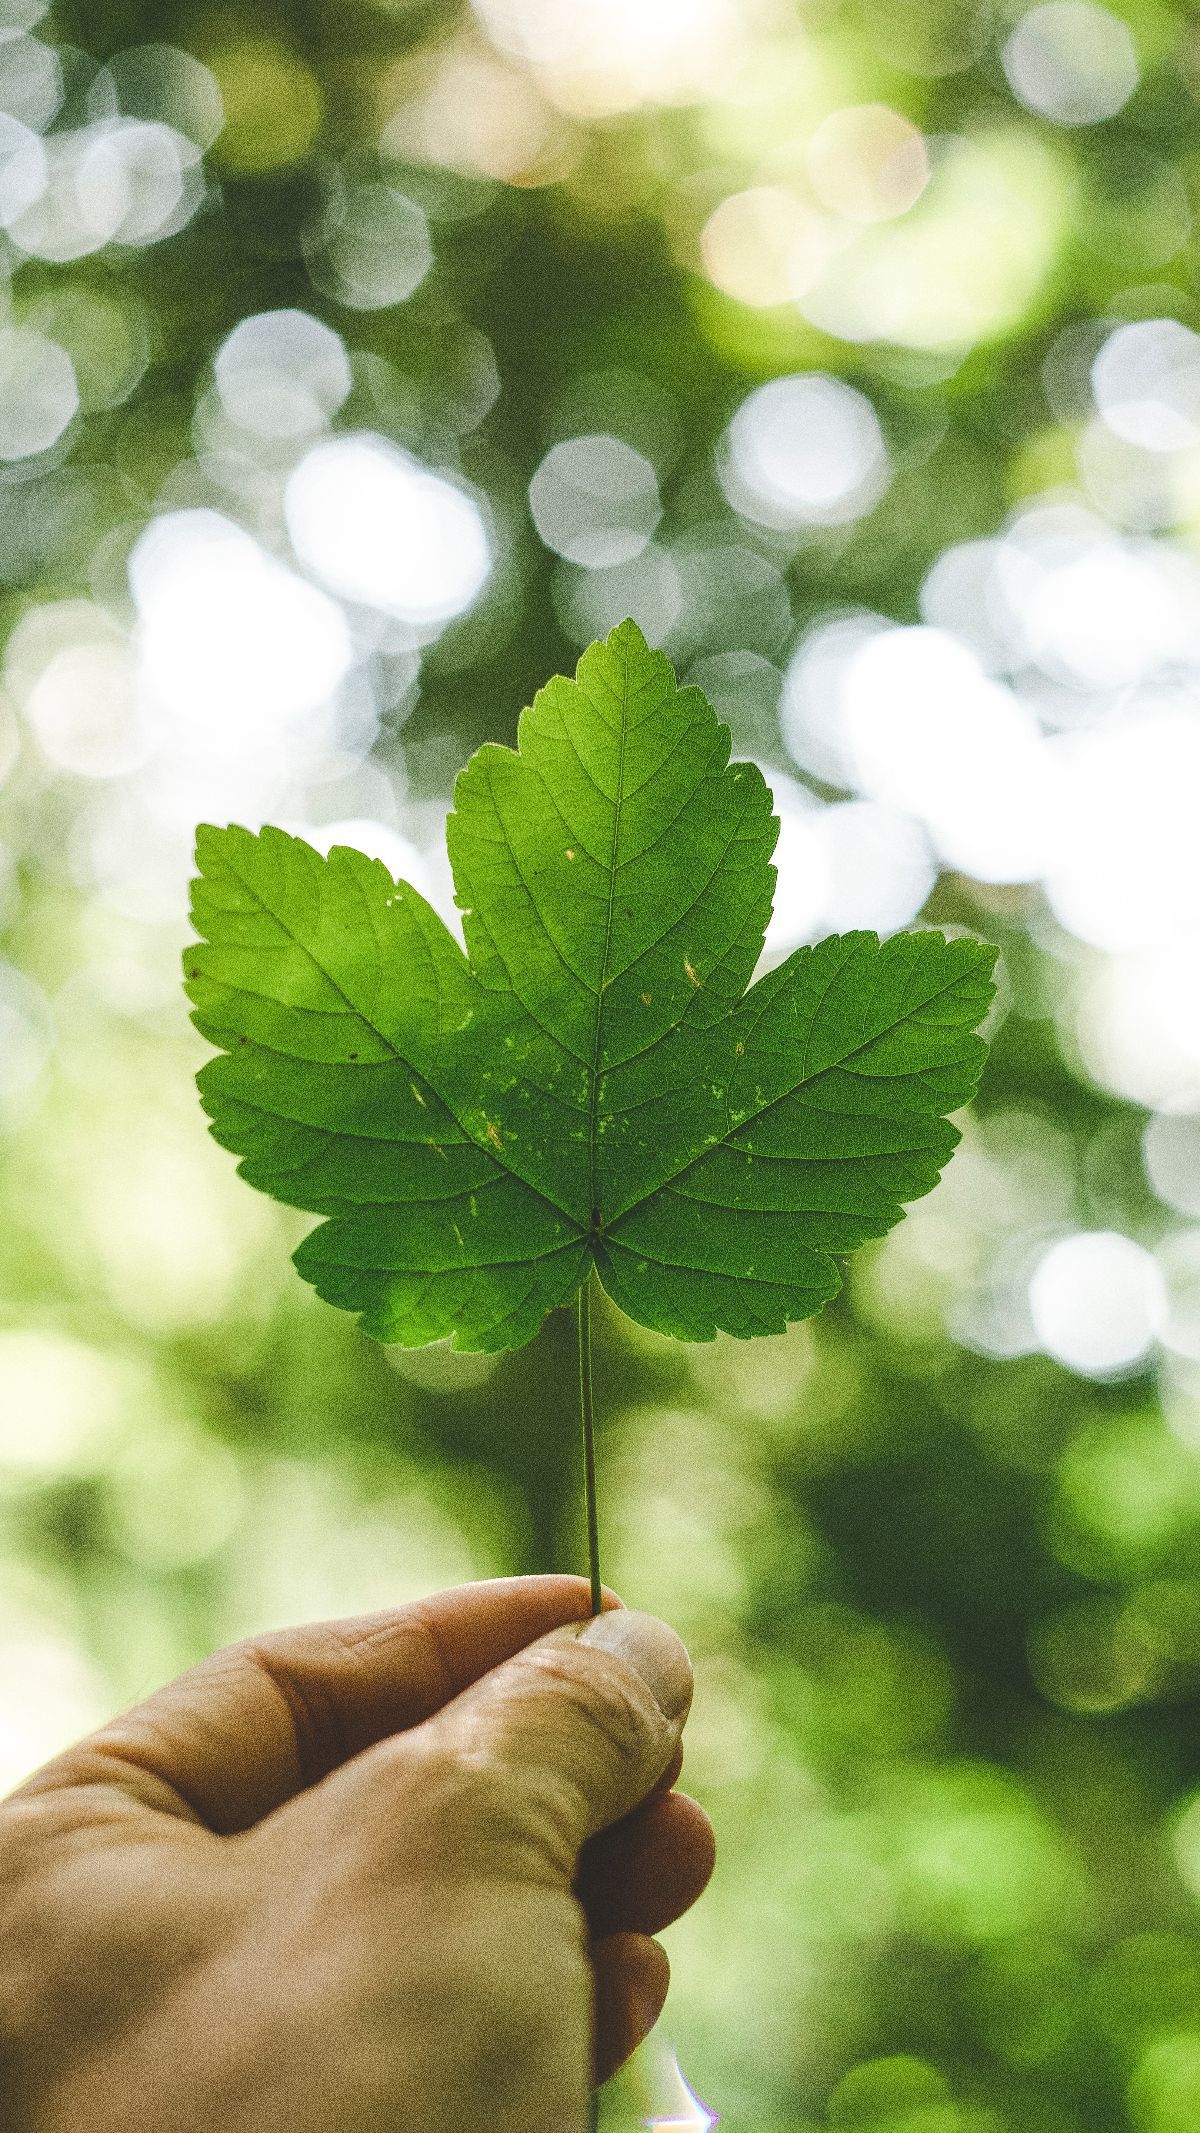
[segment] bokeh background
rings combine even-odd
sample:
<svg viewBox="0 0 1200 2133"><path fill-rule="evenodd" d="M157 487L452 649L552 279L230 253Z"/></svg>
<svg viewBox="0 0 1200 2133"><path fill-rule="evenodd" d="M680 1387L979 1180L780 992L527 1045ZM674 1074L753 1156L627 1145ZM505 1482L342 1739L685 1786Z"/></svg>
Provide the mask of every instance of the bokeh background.
<svg viewBox="0 0 1200 2133"><path fill-rule="evenodd" d="M740 2133L1194 2133L1200 2117L1200 325L1193 282L1200 189L1200 26L1173 0L337 0L0 0L0 1787L219 1642L268 1625L389 1603L468 1576L582 1562L571 1324L504 1359L380 1350L304 1289L286 1256L304 1226L246 1190L204 1130L178 970L194 822L268 820L375 851L451 912L442 833L453 771L591 637L632 612L767 768L783 823L772 956L838 927L931 921L975 930L1003 951L992 1064L946 1180L882 1245L859 1255L837 1305L781 1340L675 1346L600 1314L604 1567L629 1599L669 1614L697 1655L688 1777L719 1825L723 1860L710 1896L668 1939L677 1975L663 2036L605 2097L603 2125L702 2124L673 2071Z"/></svg>

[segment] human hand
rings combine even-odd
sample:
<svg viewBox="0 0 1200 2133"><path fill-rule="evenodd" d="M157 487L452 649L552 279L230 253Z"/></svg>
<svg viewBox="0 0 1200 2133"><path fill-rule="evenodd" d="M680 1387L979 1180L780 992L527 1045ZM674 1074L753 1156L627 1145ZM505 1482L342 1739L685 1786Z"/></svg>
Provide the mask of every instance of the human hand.
<svg viewBox="0 0 1200 2133"><path fill-rule="evenodd" d="M651 1936L694 1902L712 1871L712 1830L697 1804L672 1790L692 1684L685 1648L663 1623L617 1608L588 1625L587 1584L574 1578L541 1577L467 1586L407 1608L263 1637L220 1652L55 1760L0 1806L0 2119L10 2133L210 2133L463 2133L580 2133L590 2083L611 2073L657 2020L667 1988L667 1957Z"/></svg>

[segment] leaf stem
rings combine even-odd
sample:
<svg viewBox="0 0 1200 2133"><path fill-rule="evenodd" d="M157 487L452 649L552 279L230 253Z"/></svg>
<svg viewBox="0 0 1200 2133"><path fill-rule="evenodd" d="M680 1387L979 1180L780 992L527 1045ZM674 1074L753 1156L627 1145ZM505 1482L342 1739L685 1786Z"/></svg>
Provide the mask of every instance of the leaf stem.
<svg viewBox="0 0 1200 2133"><path fill-rule="evenodd" d="M577 1318L581 1421L584 1459L585 1498L592 1614L597 1615L602 1611L597 1506L591 1342L591 1295L592 1273L590 1265L577 1297ZM600 2121L600 2097L593 2089L588 2096L587 2123L588 2133L598 2133Z"/></svg>
<svg viewBox="0 0 1200 2133"><path fill-rule="evenodd" d="M602 1610L597 1505L591 1341L591 1292L592 1276L590 1268L578 1292L577 1308L580 1402L584 1463L585 1498L592 1614L597 1616Z"/></svg>

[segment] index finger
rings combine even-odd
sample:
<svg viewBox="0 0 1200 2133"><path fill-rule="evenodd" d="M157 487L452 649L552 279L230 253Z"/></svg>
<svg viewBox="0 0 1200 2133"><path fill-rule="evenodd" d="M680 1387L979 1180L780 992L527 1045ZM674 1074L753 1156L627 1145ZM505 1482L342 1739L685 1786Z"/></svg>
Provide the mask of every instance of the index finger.
<svg viewBox="0 0 1200 2133"><path fill-rule="evenodd" d="M245 1829L364 1749L425 1719L487 1672L548 1631L591 1615L588 1582L575 1576L543 1576L493 1580L455 1588L402 1608L271 1633L220 1650L44 1767L20 1789L20 1796L114 1783L142 1804L228 1835ZM606 1607L621 1604L606 1592Z"/></svg>

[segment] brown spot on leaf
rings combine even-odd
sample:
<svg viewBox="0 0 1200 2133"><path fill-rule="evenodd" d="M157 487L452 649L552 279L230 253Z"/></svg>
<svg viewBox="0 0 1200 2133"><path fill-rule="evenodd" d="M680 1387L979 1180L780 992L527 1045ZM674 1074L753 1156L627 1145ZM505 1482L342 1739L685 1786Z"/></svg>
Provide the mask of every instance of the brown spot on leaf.
<svg viewBox="0 0 1200 2133"><path fill-rule="evenodd" d="M702 983L694 967L688 958L684 957L684 966L687 977L694 987L699 988Z"/></svg>
<svg viewBox="0 0 1200 2133"><path fill-rule="evenodd" d="M643 992L641 996L642 1002L647 1005L651 1004L652 996L649 992Z"/></svg>
<svg viewBox="0 0 1200 2133"><path fill-rule="evenodd" d="M494 1123L489 1120L486 1124L486 1134L489 1141L499 1150L503 1147L501 1137Z"/></svg>
<svg viewBox="0 0 1200 2133"><path fill-rule="evenodd" d="M565 855L569 861L573 861L576 856L575 849L567 848Z"/></svg>

